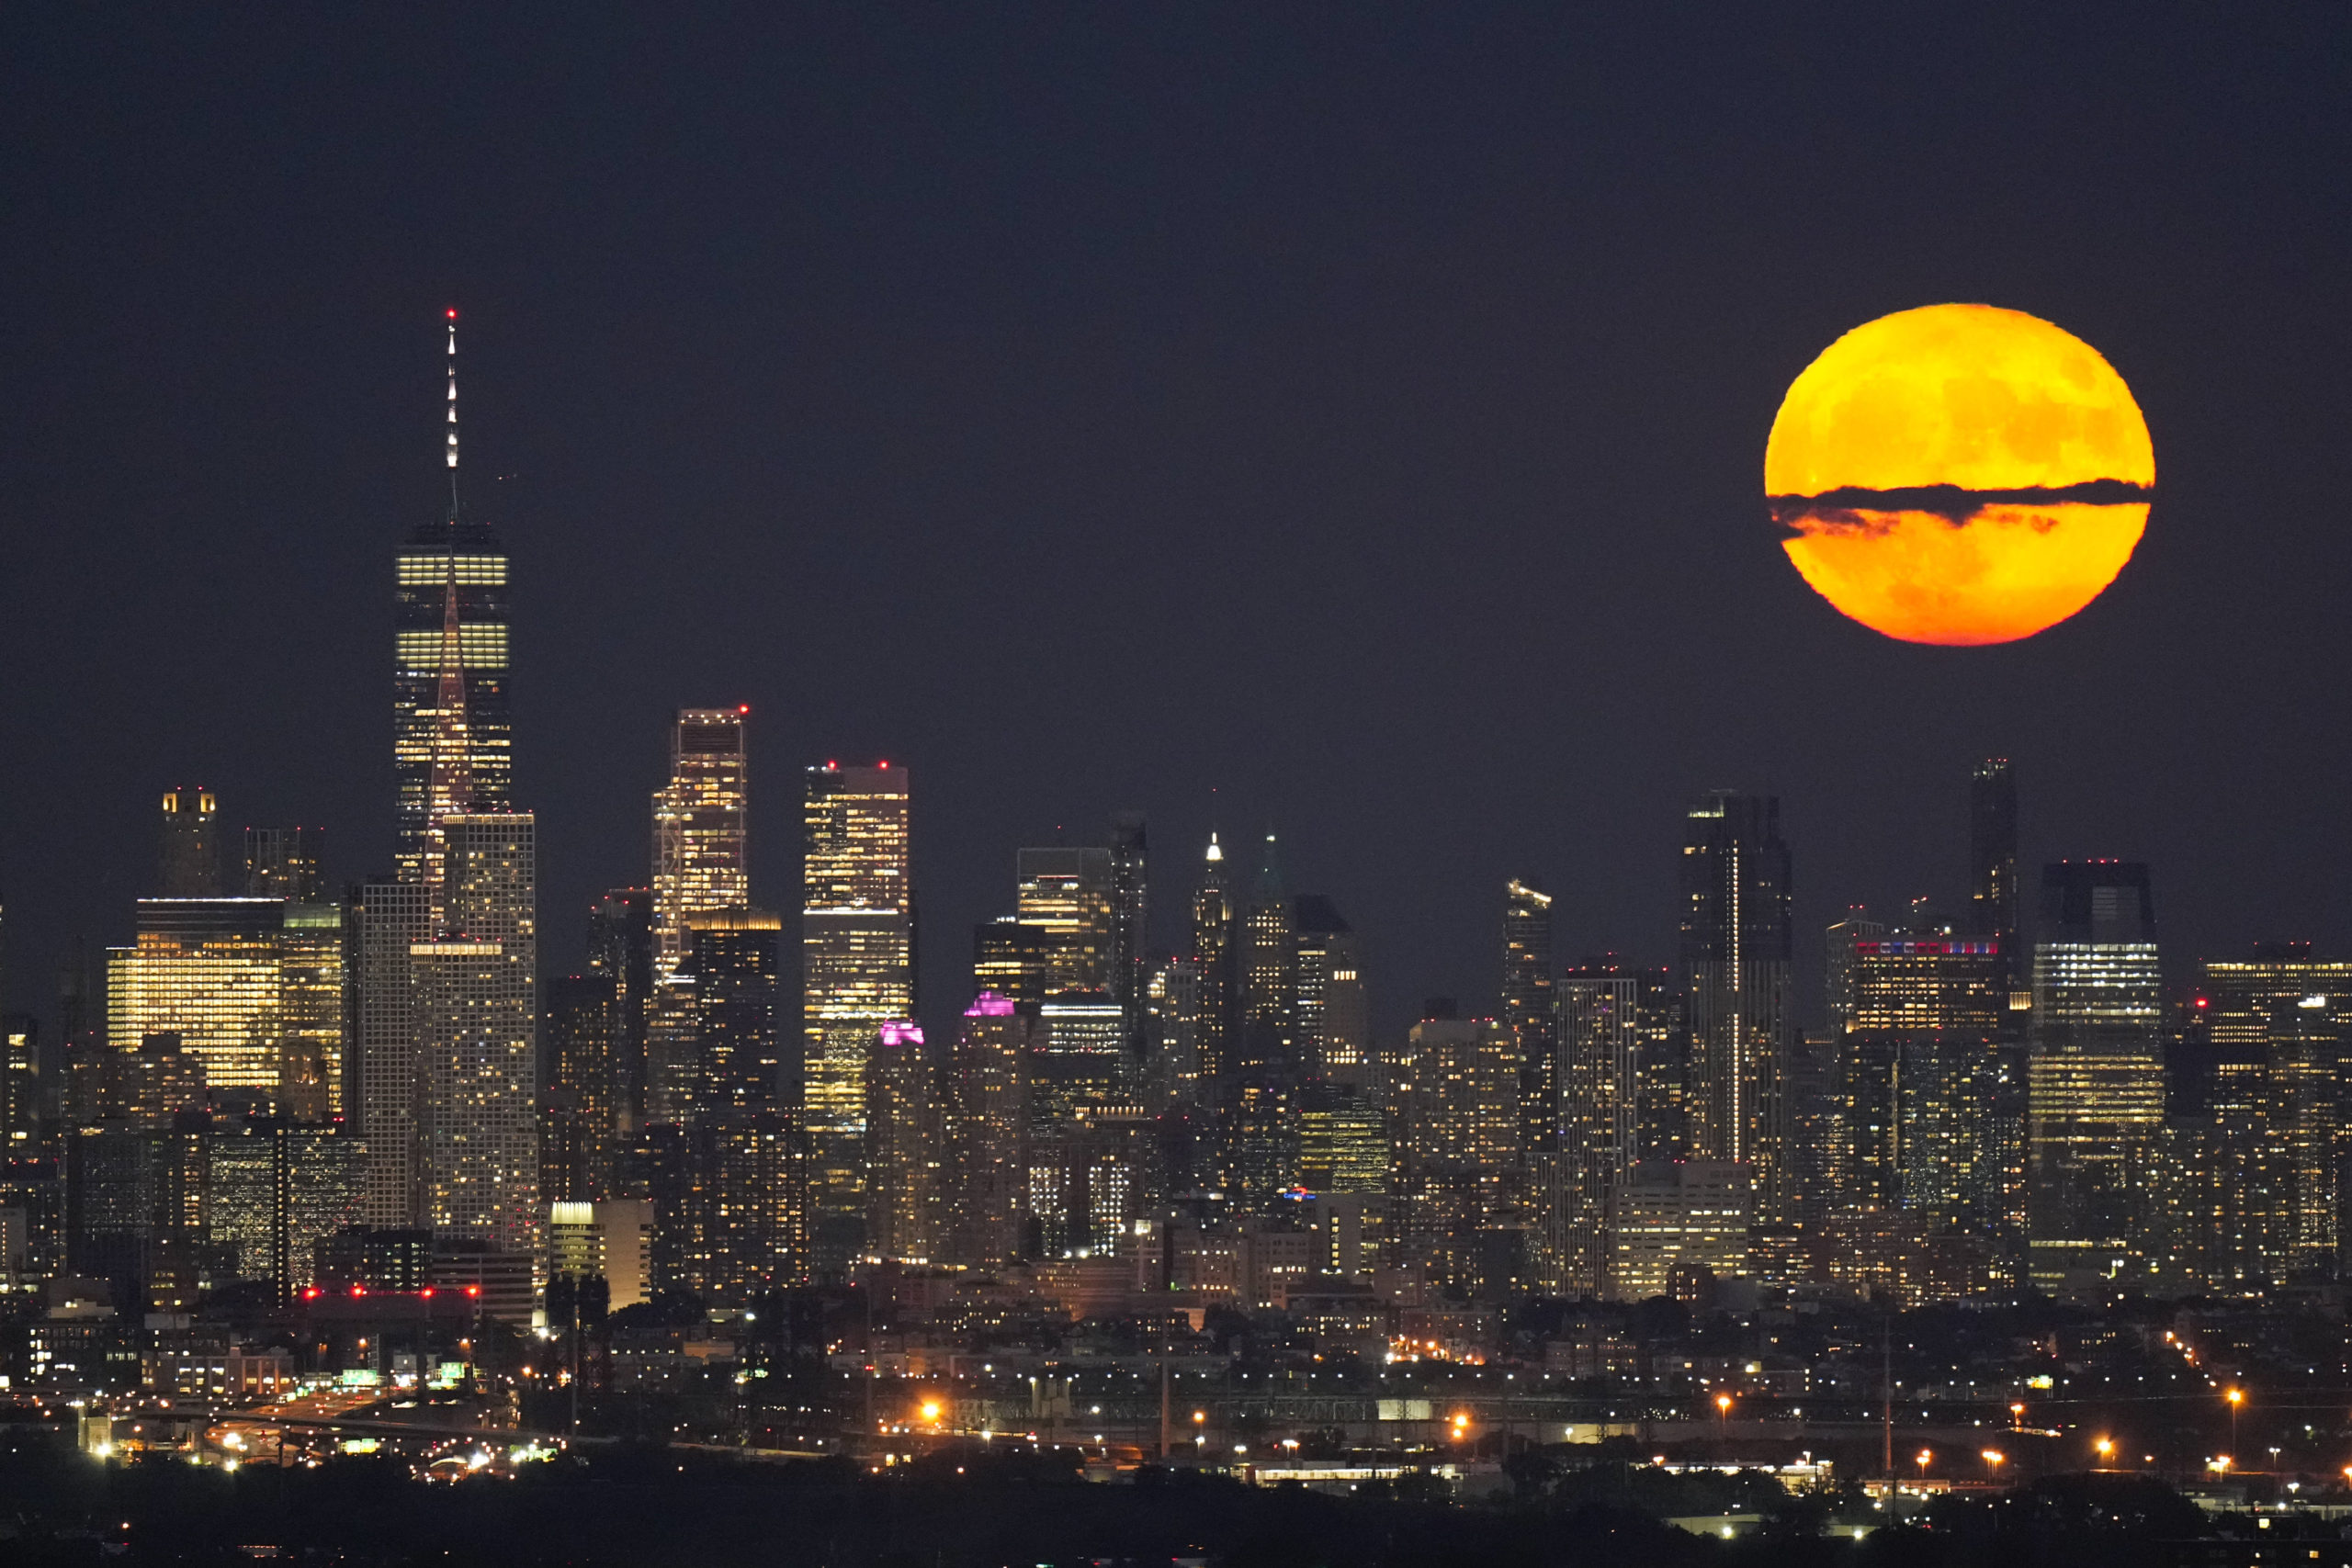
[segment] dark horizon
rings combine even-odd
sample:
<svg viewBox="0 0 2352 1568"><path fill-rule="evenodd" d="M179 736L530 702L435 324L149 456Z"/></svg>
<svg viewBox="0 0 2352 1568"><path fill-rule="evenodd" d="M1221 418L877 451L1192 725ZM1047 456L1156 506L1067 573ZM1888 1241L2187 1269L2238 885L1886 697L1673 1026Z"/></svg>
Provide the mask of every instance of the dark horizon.
<svg viewBox="0 0 2352 1568"><path fill-rule="evenodd" d="M674 707L752 705L753 897L791 915L801 765L884 756L913 771L926 1017L968 976L970 925L1009 908L1017 847L1096 837L1115 809L1150 815L1156 946L1168 947L1212 822L1237 851L1273 826L1294 889L1327 893L1366 940L1377 1028L1394 1032L1425 995L1494 996L1503 883L1517 874L1556 896L1560 954L1670 959L1681 806L1712 786L1778 793L1793 856L1803 1016L1817 1016L1822 929L1845 905L1963 897L1969 768L1988 753L2017 762L2027 866L2096 854L2151 863L2168 969L2287 937L2346 950L2340 795L2352 746L2324 717L2345 648L2345 298L2343 18L2312 8L2219 39L2194 17L1711 17L1704 26L1497 6L1438 17L1381 8L1326 24L1234 11L1001 17L481 16L448 8L330 19L20 13L9 23L5 320L19 355L0 421L0 508L10 594L0 719L6 1005L55 1020L54 970L71 938L121 942L152 871L156 797L181 783L218 791L230 861L243 825L323 824L336 884L390 866L391 554L438 505L440 312L465 312L468 502L514 556L517 804L540 812L542 968L574 967L594 892L646 879L648 801ZM2147 411L2160 473L2148 535L2116 584L2077 617L2018 645L1957 650L1893 643L1838 617L1782 558L1759 478L1764 434L1789 380L1838 333L1893 309L1979 299L2050 318L2102 351Z"/></svg>

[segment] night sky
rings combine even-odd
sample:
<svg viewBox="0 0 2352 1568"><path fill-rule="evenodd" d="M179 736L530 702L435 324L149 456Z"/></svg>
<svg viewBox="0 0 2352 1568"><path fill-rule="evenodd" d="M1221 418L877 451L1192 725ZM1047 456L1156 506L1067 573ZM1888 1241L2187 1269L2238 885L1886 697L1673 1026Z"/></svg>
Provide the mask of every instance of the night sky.
<svg viewBox="0 0 2352 1568"><path fill-rule="evenodd" d="M322 823L338 881L390 863L391 553L436 508L443 309L461 309L468 494L515 558L517 803L541 813L545 965L576 966L591 894L643 879L667 714L681 704L752 705L755 897L797 905L798 769L879 756L913 768L926 1014L964 1000L971 921L1010 909L1014 848L1150 813L1157 942L1172 945L1205 835L1280 832L1292 887L1328 892L1364 934L1384 1029L1437 993L1492 1005L1501 883L1518 874L1559 895L1561 952L1671 957L1680 806L1709 785L1781 795L1805 933L1849 903L1961 892L1967 770L1987 751L2016 759L2029 854L2146 858L2173 964L2283 936L2346 947L2352 460L2352 12L2294 7L1566 6L206 7L15 5L0 21L0 867L11 1004L48 1013L66 941L122 942L153 874L155 797L175 782L215 787L228 825ZM1838 616L1789 568L1760 500L1763 439L1786 384L1840 332L1894 309L1957 299L2032 311L2096 344L2132 385L2154 433L2159 492L2138 557L2088 611L2024 644L1968 650L1899 645ZM1798 954L1817 995L1818 934Z"/></svg>

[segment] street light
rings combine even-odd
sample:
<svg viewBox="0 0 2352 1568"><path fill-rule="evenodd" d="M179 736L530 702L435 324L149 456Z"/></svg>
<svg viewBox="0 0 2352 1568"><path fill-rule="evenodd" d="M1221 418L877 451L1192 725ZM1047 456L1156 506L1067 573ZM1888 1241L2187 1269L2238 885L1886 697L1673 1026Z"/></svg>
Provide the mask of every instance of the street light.
<svg viewBox="0 0 2352 1568"><path fill-rule="evenodd" d="M2111 1439L2106 1437L2099 1437L2095 1443L2095 1450L2102 1463L2109 1460L2113 1454L2114 1445Z"/></svg>
<svg viewBox="0 0 2352 1568"><path fill-rule="evenodd" d="M2231 1447L2233 1454L2238 1443L2238 1414L2245 1396L2240 1389L2233 1387L2227 1391L2225 1397L2230 1408L2231 1417L2232 1443Z"/></svg>
<svg viewBox="0 0 2352 1568"><path fill-rule="evenodd" d="M1916 1461L1919 1467L1923 1479L1933 1459L1932 1450L1922 1448L1916 1456Z"/></svg>
<svg viewBox="0 0 2352 1568"><path fill-rule="evenodd" d="M2022 1402L2011 1403L2009 1407L2013 1419L2013 1430L2022 1430L2022 1422L2027 1407Z"/></svg>
<svg viewBox="0 0 2352 1568"><path fill-rule="evenodd" d="M1734 1403L1731 1395L1726 1393L1717 1394L1714 1402L1719 1411L1719 1429L1727 1438L1727 1427L1728 1412Z"/></svg>
<svg viewBox="0 0 2352 1568"><path fill-rule="evenodd" d="M1988 1449L1982 1450L1981 1457L1985 1464L1988 1482L1994 1480L1997 1473L1997 1467L2005 1461L2006 1456L1999 1450Z"/></svg>

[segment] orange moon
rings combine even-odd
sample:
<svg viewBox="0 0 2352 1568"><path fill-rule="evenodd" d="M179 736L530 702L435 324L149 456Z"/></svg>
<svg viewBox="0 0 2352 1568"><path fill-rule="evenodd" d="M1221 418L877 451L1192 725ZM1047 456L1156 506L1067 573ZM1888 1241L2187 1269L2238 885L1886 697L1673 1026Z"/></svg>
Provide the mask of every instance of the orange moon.
<svg viewBox="0 0 2352 1568"><path fill-rule="evenodd" d="M1844 615L1893 638L1936 645L1986 645L2026 638L2077 613L2106 589L2129 559L2144 529L2155 476L2145 419L2121 378L2095 348L2050 322L2021 312L1979 304L1939 304L1891 314L1846 333L1811 363L1791 386L1773 423L1764 460L1767 498L1790 558L1807 583Z"/></svg>

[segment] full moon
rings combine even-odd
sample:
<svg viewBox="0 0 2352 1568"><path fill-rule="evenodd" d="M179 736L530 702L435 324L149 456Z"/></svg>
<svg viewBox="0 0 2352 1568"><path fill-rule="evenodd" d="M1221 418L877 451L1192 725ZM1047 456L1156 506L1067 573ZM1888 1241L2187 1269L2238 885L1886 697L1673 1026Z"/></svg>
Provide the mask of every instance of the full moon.
<svg viewBox="0 0 2352 1568"><path fill-rule="evenodd" d="M2052 323L2021 312L1979 304L1941 304L1891 314L1846 333L1810 364L1789 389L1772 425L1765 457L1766 491L1788 556L1806 582L1846 615L1891 637L1933 645L1986 645L2026 638L2079 612L2108 587L2129 559L2144 529L2155 473L2146 421L2121 378L2095 348Z"/></svg>

